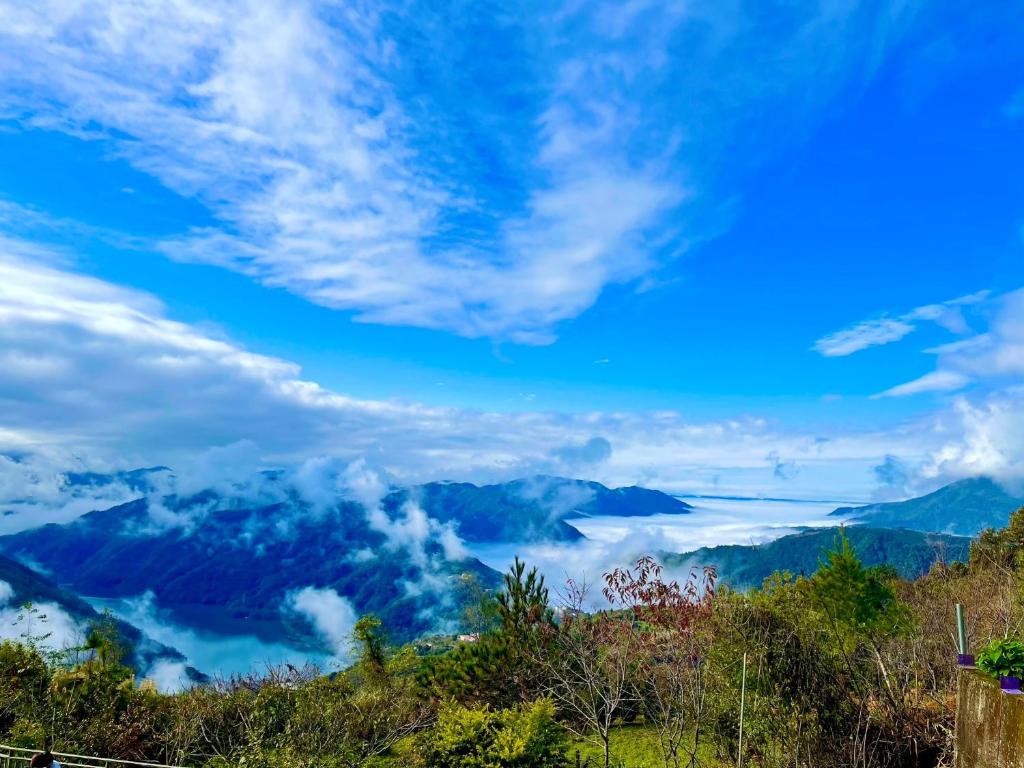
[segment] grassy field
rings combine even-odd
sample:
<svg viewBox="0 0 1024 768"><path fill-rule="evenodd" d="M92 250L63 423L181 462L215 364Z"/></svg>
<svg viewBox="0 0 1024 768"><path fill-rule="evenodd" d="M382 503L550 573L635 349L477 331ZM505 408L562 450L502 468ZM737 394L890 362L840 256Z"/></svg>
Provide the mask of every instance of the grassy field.
<svg viewBox="0 0 1024 768"><path fill-rule="evenodd" d="M632 724L617 726L612 733L611 744L612 759L614 768L665 768L656 727L647 725ZM581 764L585 764L589 757L589 768L603 768L603 756L601 748L593 742L571 738L566 752L568 768L574 768L576 751L580 752ZM371 768L406 768L415 761L413 757L414 737L407 737L397 744L390 755L370 761ZM699 752L700 768L731 768L728 764L720 760L711 746L705 743Z"/></svg>
<svg viewBox="0 0 1024 768"><path fill-rule="evenodd" d="M664 768L665 764L662 755L657 729L653 726L637 725L621 725L612 732L611 743L612 764L617 768ZM574 740L570 745L568 752L571 765L575 765L575 752L579 750L582 761L586 761L589 756L591 768L603 768L603 756L601 748L591 741ZM701 765L710 768L718 768L725 765L717 757L713 748L708 745L703 745L698 756Z"/></svg>

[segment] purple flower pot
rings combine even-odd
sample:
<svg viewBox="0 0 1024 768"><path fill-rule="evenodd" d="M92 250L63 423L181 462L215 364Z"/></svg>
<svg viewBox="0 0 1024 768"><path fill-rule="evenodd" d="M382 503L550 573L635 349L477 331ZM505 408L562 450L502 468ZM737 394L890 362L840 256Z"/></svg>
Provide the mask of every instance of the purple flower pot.
<svg viewBox="0 0 1024 768"><path fill-rule="evenodd" d="M957 659L959 666L969 667L973 667L975 664L975 660L973 654L958 654Z"/></svg>
<svg viewBox="0 0 1024 768"><path fill-rule="evenodd" d="M1021 687L1021 678L1014 676L1000 676L1000 688L1005 691L1020 691Z"/></svg>

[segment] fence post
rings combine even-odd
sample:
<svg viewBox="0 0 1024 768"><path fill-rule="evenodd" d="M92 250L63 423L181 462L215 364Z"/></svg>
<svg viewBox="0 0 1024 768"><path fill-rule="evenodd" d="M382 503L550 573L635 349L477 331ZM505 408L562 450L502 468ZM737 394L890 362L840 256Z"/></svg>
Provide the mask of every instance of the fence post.
<svg viewBox="0 0 1024 768"><path fill-rule="evenodd" d="M963 607L962 604L956 603L956 618L958 634L959 653L962 655L967 653L965 627Z"/></svg>
<svg viewBox="0 0 1024 768"><path fill-rule="evenodd" d="M743 743L743 727L745 696L745 687L747 667L747 653L744 651L742 665L741 688L741 694L739 720L739 730L738 749L737 764L738 768L742 767Z"/></svg>

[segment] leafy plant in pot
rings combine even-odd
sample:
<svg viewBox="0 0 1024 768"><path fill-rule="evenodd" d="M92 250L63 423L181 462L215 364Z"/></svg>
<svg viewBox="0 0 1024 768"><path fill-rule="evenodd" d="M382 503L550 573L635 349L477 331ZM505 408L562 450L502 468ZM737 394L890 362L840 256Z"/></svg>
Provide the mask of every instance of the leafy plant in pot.
<svg viewBox="0 0 1024 768"><path fill-rule="evenodd" d="M1020 690L1022 678L1024 678L1024 642L1011 639L1000 639L991 641L978 655L976 662L978 668L987 673L999 679L1001 688L1005 690Z"/></svg>

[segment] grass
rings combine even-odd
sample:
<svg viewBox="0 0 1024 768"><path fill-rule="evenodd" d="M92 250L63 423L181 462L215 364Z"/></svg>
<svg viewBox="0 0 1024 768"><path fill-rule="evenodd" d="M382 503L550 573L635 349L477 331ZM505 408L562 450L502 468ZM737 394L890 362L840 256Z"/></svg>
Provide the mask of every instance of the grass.
<svg viewBox="0 0 1024 768"><path fill-rule="evenodd" d="M665 768L656 726L640 724L622 724L613 729L610 740L613 768ZM566 754L568 768L574 768L576 749L580 752L581 765L590 759L589 768L603 768L603 753L600 746L591 741L570 738ZM398 743L390 754L371 762L371 768L406 768L415 761L412 756L414 737L407 737ZM700 768L732 768L718 758L713 745L705 742L698 755Z"/></svg>
<svg viewBox="0 0 1024 768"><path fill-rule="evenodd" d="M637 724L625 724L615 728L611 734L610 743L613 766L624 768L664 768L665 764L662 754L657 727ZM583 763L589 758L591 768L603 768L603 752L600 746L592 741L574 739L570 743L568 754L570 765L575 765L575 754L578 749ZM717 768L726 765L719 760L712 745L705 743L698 753L699 765L708 768Z"/></svg>

